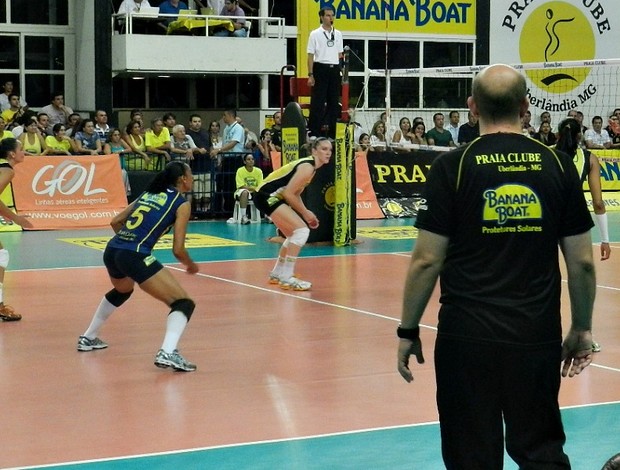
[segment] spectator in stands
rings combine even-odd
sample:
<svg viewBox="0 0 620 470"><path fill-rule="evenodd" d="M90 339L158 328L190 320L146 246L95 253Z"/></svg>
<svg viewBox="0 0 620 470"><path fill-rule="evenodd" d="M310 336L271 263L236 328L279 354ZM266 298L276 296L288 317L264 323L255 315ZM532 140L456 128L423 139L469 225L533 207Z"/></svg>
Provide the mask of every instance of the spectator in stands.
<svg viewBox="0 0 620 470"><path fill-rule="evenodd" d="M582 112L581 111L577 111L577 115L576 119L579 123L581 126L582 131L582 135L586 133L584 132L589 128L583 124L584 116Z"/></svg>
<svg viewBox="0 0 620 470"><path fill-rule="evenodd" d="M540 118L541 124L544 122L548 122L551 126L551 116L549 112L545 111L541 114Z"/></svg>
<svg viewBox="0 0 620 470"><path fill-rule="evenodd" d="M100 155L103 150L103 146L100 137L95 131L95 123L91 118L83 120L79 128L79 130L73 137L75 145L75 152L79 154Z"/></svg>
<svg viewBox="0 0 620 470"><path fill-rule="evenodd" d="M146 130L144 126L143 114L141 110L139 109L132 109L130 113L130 122L133 121L138 122L140 125L140 135L144 136L146 131Z"/></svg>
<svg viewBox="0 0 620 470"><path fill-rule="evenodd" d="M586 130L584 135L585 145L586 149L607 149L611 147L611 138L605 129L602 129L602 123L603 121L601 116L595 116L592 120L592 129Z"/></svg>
<svg viewBox="0 0 620 470"><path fill-rule="evenodd" d="M108 142L104 143L103 152L106 155L118 154L121 168L122 179L126 194L127 195L131 195L131 189L128 176L126 161L124 157L127 153L132 153L132 149L121 137L121 133L120 129L114 128L110 128L108 134Z"/></svg>
<svg viewBox="0 0 620 470"><path fill-rule="evenodd" d="M224 0L204 0L208 6L206 7L204 5L200 0L195 0L196 5L200 8L206 8L210 8L215 14L219 14L224 7ZM258 10L243 0L239 0L239 4L247 11L251 12L253 14Z"/></svg>
<svg viewBox="0 0 620 470"><path fill-rule="evenodd" d="M52 131L53 126L58 123L65 125L67 124L68 116L73 113L72 109L64 104L64 94L60 92L54 92L51 96L51 103L40 110L43 113L47 114L49 118L48 127L48 134Z"/></svg>
<svg viewBox="0 0 620 470"><path fill-rule="evenodd" d="M159 13L164 14L178 15L181 10L186 10L189 8L185 2L178 0L164 0L159 6ZM167 17L160 25L167 30L168 25L173 21L177 19L176 17Z"/></svg>
<svg viewBox="0 0 620 470"><path fill-rule="evenodd" d="M458 111L454 110L449 113L449 121L447 129L450 133L452 137L452 141L456 144L458 141L459 125L460 119L460 115Z"/></svg>
<svg viewBox="0 0 620 470"><path fill-rule="evenodd" d="M108 135L111 129L108 123L108 116L106 111L102 110L97 110L95 114L95 123L94 130L98 135L102 143L108 142Z"/></svg>
<svg viewBox="0 0 620 470"><path fill-rule="evenodd" d="M567 116L567 117L575 119L577 119L577 110L572 109L568 111Z"/></svg>
<svg viewBox="0 0 620 470"><path fill-rule="evenodd" d="M6 129L6 121L0 115L0 141L1 141L7 138L14 138L14 134L10 131Z"/></svg>
<svg viewBox="0 0 620 470"><path fill-rule="evenodd" d="M458 141L457 141L459 145L464 145L476 139L480 134L478 121L478 117L470 111L468 113L468 121L460 126L459 130Z"/></svg>
<svg viewBox="0 0 620 470"><path fill-rule="evenodd" d="M223 120L226 125L224 132L222 144L221 148L212 147L211 152L211 156L217 156L222 153L231 152L242 153L244 150L245 137L243 127L236 121L237 114L235 109L230 109L223 112Z"/></svg>
<svg viewBox="0 0 620 470"><path fill-rule="evenodd" d="M252 199L257 187L262 183L263 179L262 171L254 166L255 161L252 154L246 154L243 159L244 165L237 170L235 179L236 183L236 190L234 194L234 198L239 201L239 211L242 217L238 220L231 218L226 222L233 224L238 223L245 225L251 223L247 215L247 211L248 201Z"/></svg>
<svg viewBox="0 0 620 470"><path fill-rule="evenodd" d="M52 131L53 135L45 137L45 143L47 147L47 154L52 155L71 155L75 150L75 145L72 139L65 135L66 128L64 124L58 123L53 126Z"/></svg>
<svg viewBox="0 0 620 470"><path fill-rule="evenodd" d="M212 159L218 159L218 167L220 164L220 158L217 157L217 153L212 152L216 149L221 149L223 144L222 139L220 132L221 127L219 121L212 121L209 126L209 131L211 146L210 155Z"/></svg>
<svg viewBox="0 0 620 470"><path fill-rule="evenodd" d="M433 117L433 121L435 127L427 132L426 138L429 145L432 145L446 147L455 147L455 144L450 133L444 129L444 117L443 113L435 113Z"/></svg>
<svg viewBox="0 0 620 470"><path fill-rule="evenodd" d="M170 135L172 136L173 134L173 129L176 125L177 124L176 119L176 115L173 113L169 112L164 114L162 118L164 125L168 130Z"/></svg>
<svg viewBox="0 0 620 470"><path fill-rule="evenodd" d="M66 135L70 137L74 135L78 131L82 121L80 114L74 112L68 116L67 120L66 131Z"/></svg>
<svg viewBox="0 0 620 470"><path fill-rule="evenodd" d="M255 158L255 162L262 172L264 178L273 172L272 152L276 152L278 151L273 141L273 129L266 129L261 130L260 138L256 149L253 154Z"/></svg>
<svg viewBox="0 0 620 470"><path fill-rule="evenodd" d="M194 158L194 153L199 153L199 150L191 137L186 134L184 125L176 124L173 128L171 139L170 155L173 161L180 161L189 164Z"/></svg>
<svg viewBox="0 0 620 470"><path fill-rule="evenodd" d="M37 115L38 128L40 133L45 137L52 135L54 133L50 131L49 121L49 117L46 113L40 112Z"/></svg>
<svg viewBox="0 0 620 470"><path fill-rule="evenodd" d="M25 132L27 126L33 119L36 124L36 112L30 110L26 110L20 117L16 119L15 125L12 127L11 131L15 138L19 138L20 135Z"/></svg>
<svg viewBox="0 0 620 470"><path fill-rule="evenodd" d="M549 122L543 121L540 126L538 133L534 134L533 138L548 146L556 145L556 138L555 134L551 130L551 126Z"/></svg>
<svg viewBox="0 0 620 470"><path fill-rule="evenodd" d="M135 160L133 160L134 165L128 165L128 169L133 170L144 170L151 169L151 158L147 153L147 149L145 139L141 133L142 125L139 121L131 121L126 127L123 139L129 146L135 155L139 156L143 161L142 165L136 166L135 164Z"/></svg>
<svg viewBox="0 0 620 470"><path fill-rule="evenodd" d="M386 133L386 125L383 119L375 122L371 130L370 137L370 144L373 148L382 147L384 150L387 146Z"/></svg>
<svg viewBox="0 0 620 470"><path fill-rule="evenodd" d="M194 152L194 158L190 163L194 177L193 188L193 196L194 206L192 212L199 210L206 211L209 207L211 199L211 181L212 159L209 153L211 146L211 139L210 135L206 130L202 129L202 119L200 115L196 114L192 114L189 119L189 123L187 131L187 135L192 138L199 152Z"/></svg>
<svg viewBox="0 0 620 470"><path fill-rule="evenodd" d="M356 144L355 149L356 152L361 152L365 154L369 151L374 151L374 148L371 146L369 134L366 133L362 133L359 138Z"/></svg>
<svg viewBox="0 0 620 470"><path fill-rule="evenodd" d="M276 149L276 151L281 152L282 140L282 113L278 111L273 114L273 119L274 123L271 129L271 140Z"/></svg>
<svg viewBox="0 0 620 470"><path fill-rule="evenodd" d="M4 110L0 115L4 119L6 124L8 128L11 128L18 123L15 121L20 118L24 113L25 109L20 106L20 98L18 94L11 93L9 96L9 108Z"/></svg>
<svg viewBox="0 0 620 470"><path fill-rule="evenodd" d="M607 131L610 137L611 141L610 149L620 149L620 112L617 114L612 114L609 116L608 125L605 130Z"/></svg>
<svg viewBox="0 0 620 470"><path fill-rule="evenodd" d="M149 0L123 0L117 12L119 14L128 16L131 13L139 13L142 7L151 7ZM138 22L134 21L132 26L134 33L149 33L151 30L150 25L153 23L145 22ZM122 30L126 22L126 18L119 18L118 23Z"/></svg>
<svg viewBox="0 0 620 470"><path fill-rule="evenodd" d="M424 122L418 122L414 124L413 129L412 143L419 145L429 145L426 137L426 130Z"/></svg>
<svg viewBox="0 0 620 470"><path fill-rule="evenodd" d="M524 114L522 118L522 128L523 134L532 136L536 133L536 129L532 126L531 121L531 113L528 109Z"/></svg>
<svg viewBox="0 0 620 470"><path fill-rule="evenodd" d="M234 17L234 19L230 17L234 30L230 32L228 29L222 28L217 29L213 34L215 36L226 37L230 36L237 37L246 37L247 35L245 13L243 9L239 5L238 0L225 0L224 7L219 14L222 16Z"/></svg>
<svg viewBox="0 0 620 470"><path fill-rule="evenodd" d="M147 152L163 156L167 162L171 160L170 152L171 146L171 140L169 131L164 125L162 118L156 118L151 121L151 128L145 132L145 141Z"/></svg>
<svg viewBox="0 0 620 470"><path fill-rule="evenodd" d="M403 145L406 144L411 144L412 142L411 121L406 117L402 117L399 122L399 130L395 131L395 132L392 138L392 143Z"/></svg>
<svg viewBox="0 0 620 470"><path fill-rule="evenodd" d="M31 117L29 122L25 125L25 131L17 138L22 144L22 149L26 155L43 155L47 154L47 146L43 137L38 131L37 122L36 117Z"/></svg>
<svg viewBox="0 0 620 470"><path fill-rule="evenodd" d="M14 93L14 85L12 80L5 80L3 84L3 93L0 94L0 113L11 107L10 101L9 99L10 95ZM19 107L23 108L24 110L28 110L28 105L24 98L20 97Z"/></svg>

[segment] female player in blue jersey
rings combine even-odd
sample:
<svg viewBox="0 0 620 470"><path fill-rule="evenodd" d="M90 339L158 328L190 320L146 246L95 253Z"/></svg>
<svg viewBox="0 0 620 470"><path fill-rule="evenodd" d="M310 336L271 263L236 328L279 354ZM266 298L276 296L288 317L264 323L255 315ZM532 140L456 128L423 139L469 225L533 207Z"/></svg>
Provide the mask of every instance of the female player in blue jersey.
<svg viewBox="0 0 620 470"><path fill-rule="evenodd" d="M199 269L189 255L185 247L186 231L191 212L190 203L183 198L183 194L191 191L193 178L190 167L183 162L170 162L161 173L157 174L144 193L110 222L116 234L108 243L103 257L113 288L102 299L87 330L78 338L77 351L88 351L107 348L108 344L98 338L99 330L112 313L130 297L136 283L146 292L170 307L163 343L154 360L155 366L183 371L195 371L196 366L185 359L177 350L177 345L196 306L178 282L151 253L155 244L162 235L173 229L173 255L184 265L188 274L196 274Z"/></svg>

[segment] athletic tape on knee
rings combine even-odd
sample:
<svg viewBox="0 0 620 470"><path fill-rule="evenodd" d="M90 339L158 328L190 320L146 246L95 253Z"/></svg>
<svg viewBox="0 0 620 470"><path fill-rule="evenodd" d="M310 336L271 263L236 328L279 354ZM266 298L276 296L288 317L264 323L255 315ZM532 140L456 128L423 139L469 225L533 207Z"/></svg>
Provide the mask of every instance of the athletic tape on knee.
<svg viewBox="0 0 620 470"><path fill-rule="evenodd" d="M170 305L171 312L176 311L180 311L186 316L188 321L189 321L192 315L195 308L195 303L190 299L186 298L177 300Z"/></svg>
<svg viewBox="0 0 620 470"><path fill-rule="evenodd" d="M7 249L0 249L0 267L5 268L7 268L10 258L9 253Z"/></svg>
<svg viewBox="0 0 620 470"><path fill-rule="evenodd" d="M115 307L120 307L123 303L129 299L133 292L133 289L129 292L125 293L120 292L114 288L105 294L105 298Z"/></svg>
<svg viewBox="0 0 620 470"><path fill-rule="evenodd" d="M303 227L294 230L291 236L288 238L291 243L301 247L303 247L308 239L310 232L309 228Z"/></svg>

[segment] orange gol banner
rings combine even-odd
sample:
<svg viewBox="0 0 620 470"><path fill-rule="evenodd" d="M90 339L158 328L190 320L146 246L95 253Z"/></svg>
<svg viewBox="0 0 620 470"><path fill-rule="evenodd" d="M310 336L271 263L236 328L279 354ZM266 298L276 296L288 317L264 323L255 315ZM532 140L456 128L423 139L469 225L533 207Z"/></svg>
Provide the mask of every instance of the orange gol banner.
<svg viewBox="0 0 620 470"><path fill-rule="evenodd" d="M377 200L376 194L373 188L366 154L362 152L356 152L355 156L356 180L356 219L383 219L385 216Z"/></svg>
<svg viewBox="0 0 620 470"><path fill-rule="evenodd" d="M32 230L47 230L109 227L110 220L128 205L122 178L119 156L115 155L54 157L42 156L26 156L24 162L15 166L15 176L13 182L15 205L18 213L28 219L33 225Z"/></svg>

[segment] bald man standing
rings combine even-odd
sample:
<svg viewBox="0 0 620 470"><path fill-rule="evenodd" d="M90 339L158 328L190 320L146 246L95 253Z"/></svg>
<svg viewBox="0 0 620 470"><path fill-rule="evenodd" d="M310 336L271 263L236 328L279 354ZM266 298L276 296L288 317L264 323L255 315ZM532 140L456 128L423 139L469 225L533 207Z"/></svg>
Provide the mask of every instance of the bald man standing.
<svg viewBox="0 0 620 470"><path fill-rule="evenodd" d="M492 65L475 77L468 107L479 118L481 139L437 157L431 168L415 226L419 229L406 280L401 323L398 329L398 371L408 383L413 380L408 358L413 354L420 364L424 361L420 339L420 320L439 276L441 287L440 308L434 356L443 459L447 469L503 469L504 439L508 454L522 469L570 469L569 459L563 450L565 438L558 402L560 378L578 374L591 363L591 322L595 288L595 277L590 235L592 222L571 158L521 134L521 120L528 107L526 83L522 75L507 65ZM560 303L561 279L559 266L558 243L566 262L571 305L571 327L562 342Z"/></svg>

